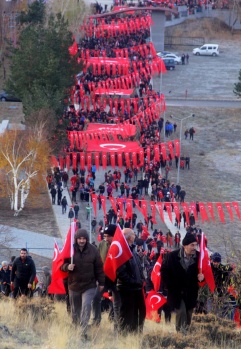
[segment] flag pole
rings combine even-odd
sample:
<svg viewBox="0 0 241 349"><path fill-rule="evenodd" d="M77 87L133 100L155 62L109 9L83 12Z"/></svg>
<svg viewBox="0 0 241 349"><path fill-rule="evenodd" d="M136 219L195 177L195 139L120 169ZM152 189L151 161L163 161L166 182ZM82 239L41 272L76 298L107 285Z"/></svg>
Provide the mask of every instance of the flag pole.
<svg viewBox="0 0 241 349"><path fill-rule="evenodd" d="M73 254L74 250L73 252L74 237L75 232L76 222L72 222L71 225L71 237L70 252L71 260L71 264L73 264L73 256L74 252Z"/></svg>
<svg viewBox="0 0 241 349"><path fill-rule="evenodd" d="M202 273L202 264L204 249L204 235L202 231L201 236L200 245L199 249L200 253L199 260L199 273Z"/></svg>

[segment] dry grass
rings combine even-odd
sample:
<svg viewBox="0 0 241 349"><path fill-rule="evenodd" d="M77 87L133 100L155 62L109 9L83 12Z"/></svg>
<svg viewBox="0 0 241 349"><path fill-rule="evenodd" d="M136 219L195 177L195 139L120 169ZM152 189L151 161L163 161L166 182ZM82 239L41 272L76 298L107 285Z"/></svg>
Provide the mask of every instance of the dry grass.
<svg viewBox="0 0 241 349"><path fill-rule="evenodd" d="M146 320L143 336L137 336L115 337L113 331L113 324L110 323L104 314L100 327L88 330L89 339L86 343L82 343L80 330L72 326L70 317L67 315L64 303L53 303L46 299L35 298L30 301L29 299L21 299L15 302L11 299L2 298L0 301L1 310L0 321L0 349L13 349L20 345L22 349L76 349L80 348L103 349L121 349L125 348L140 349L157 349L161 348L178 349L214 349L218 348L229 349L237 349L241 347L241 333L235 330L233 323L225 320L219 320L214 316L195 316L194 319L191 333L184 336L180 334L176 334L174 327L174 315L170 326L163 323L157 324Z"/></svg>

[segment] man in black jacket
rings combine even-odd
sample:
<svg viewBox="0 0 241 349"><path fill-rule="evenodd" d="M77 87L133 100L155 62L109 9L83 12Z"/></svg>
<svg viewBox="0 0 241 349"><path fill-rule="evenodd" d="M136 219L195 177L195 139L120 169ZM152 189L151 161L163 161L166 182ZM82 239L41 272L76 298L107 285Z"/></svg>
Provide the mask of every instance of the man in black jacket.
<svg viewBox="0 0 241 349"><path fill-rule="evenodd" d="M134 243L135 237L135 233L130 228L126 228L122 231L125 237L132 253L132 258L131 258L117 269L117 289L119 292L121 301L120 314L120 329L121 333L131 332L133 333L142 332L144 324L146 312L145 303L143 292L144 277L140 260L140 258L136 252Z"/></svg>
<svg viewBox="0 0 241 349"><path fill-rule="evenodd" d="M35 265L33 259L29 256L27 256L27 250L26 248L22 248L20 252L20 257L19 257L14 260L11 272L11 286L14 287L13 293L13 297L16 298L20 295L32 295L31 288L32 290L32 285L36 276L36 270Z"/></svg>
<svg viewBox="0 0 241 349"><path fill-rule="evenodd" d="M161 275L164 286L168 292L168 301L171 306L175 308L176 314L176 331L186 331L191 323L193 309L196 305L199 284L198 283L204 281L204 275L198 272L198 262L199 252L196 251L197 243L195 236L193 234L187 233L182 242L183 246L179 249L169 253L166 259L162 264L161 269Z"/></svg>

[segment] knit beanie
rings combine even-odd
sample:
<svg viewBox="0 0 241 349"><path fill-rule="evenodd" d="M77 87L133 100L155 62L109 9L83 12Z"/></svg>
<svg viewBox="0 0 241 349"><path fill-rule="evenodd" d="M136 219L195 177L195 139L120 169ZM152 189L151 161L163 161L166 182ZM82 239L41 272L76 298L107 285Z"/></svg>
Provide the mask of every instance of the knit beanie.
<svg viewBox="0 0 241 349"><path fill-rule="evenodd" d="M193 234L187 233L182 241L182 245L185 246L195 242L197 242L196 238Z"/></svg>
<svg viewBox="0 0 241 349"><path fill-rule="evenodd" d="M78 229L75 234L74 239L75 237L75 243L76 241L76 240L82 237L86 239L88 243L89 241L89 235L86 229L80 228L82 229Z"/></svg>

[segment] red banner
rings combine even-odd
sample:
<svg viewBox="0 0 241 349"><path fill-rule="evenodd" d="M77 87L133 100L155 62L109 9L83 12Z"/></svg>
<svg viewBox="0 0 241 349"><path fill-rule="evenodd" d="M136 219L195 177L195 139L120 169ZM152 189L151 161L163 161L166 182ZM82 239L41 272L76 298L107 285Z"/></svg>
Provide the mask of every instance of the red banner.
<svg viewBox="0 0 241 349"><path fill-rule="evenodd" d="M126 202L126 218L131 218L132 220L132 199L127 199Z"/></svg>
<svg viewBox="0 0 241 349"><path fill-rule="evenodd" d="M115 168L115 153L110 153L110 159L112 168Z"/></svg>
<svg viewBox="0 0 241 349"><path fill-rule="evenodd" d="M173 222L172 217L172 207L170 202L165 202L164 204L166 208L166 210L168 214L170 221Z"/></svg>
<svg viewBox="0 0 241 349"><path fill-rule="evenodd" d="M209 219L206 211L205 204L203 202L199 202L200 215L201 215L202 222L209 221Z"/></svg>
<svg viewBox="0 0 241 349"><path fill-rule="evenodd" d="M107 154L106 153L102 153L102 163L103 169L106 169L107 165Z"/></svg>
<svg viewBox="0 0 241 349"><path fill-rule="evenodd" d="M92 153L88 153L87 156L87 167L89 171L90 171L92 163Z"/></svg>
<svg viewBox="0 0 241 349"><path fill-rule="evenodd" d="M85 169L85 153L81 152L80 155L80 167L81 169Z"/></svg>
<svg viewBox="0 0 241 349"><path fill-rule="evenodd" d="M119 207L120 212L120 216L123 217L123 199L121 198L117 198L116 201Z"/></svg>
<svg viewBox="0 0 241 349"><path fill-rule="evenodd" d="M181 203L181 205L183 208L185 215L187 224L190 225L189 214L189 205L186 203Z"/></svg>
<svg viewBox="0 0 241 349"><path fill-rule="evenodd" d="M154 201L150 201L151 212L152 218L154 224L157 224L156 217L156 208L155 203Z"/></svg>
<svg viewBox="0 0 241 349"><path fill-rule="evenodd" d="M106 197L102 195L100 195L101 202L104 214L106 217Z"/></svg>
<svg viewBox="0 0 241 349"><path fill-rule="evenodd" d="M210 215L213 221L215 221L214 210L212 202L208 202L207 205Z"/></svg>
<svg viewBox="0 0 241 349"><path fill-rule="evenodd" d="M142 203L142 207L141 207L143 215L146 221L147 221L147 211L148 213L147 205L147 201L146 200L142 200L141 203Z"/></svg>
<svg viewBox="0 0 241 349"><path fill-rule="evenodd" d="M173 145L172 141L168 141L168 147L172 160L174 157Z"/></svg>
<svg viewBox="0 0 241 349"><path fill-rule="evenodd" d="M167 160L166 147L166 143L161 143L161 150L162 156L164 161Z"/></svg>
<svg viewBox="0 0 241 349"><path fill-rule="evenodd" d="M159 146L160 145L156 144L154 146L154 157L157 162L161 161L160 160L160 155Z"/></svg>
<svg viewBox="0 0 241 349"><path fill-rule="evenodd" d="M97 170L99 170L99 153L95 153L95 165Z"/></svg>
<svg viewBox="0 0 241 349"><path fill-rule="evenodd" d="M234 208L239 219L241 220L241 217L239 207L238 202L232 202L232 204Z"/></svg>
<svg viewBox="0 0 241 349"><path fill-rule="evenodd" d="M94 212L95 217L97 217L97 201L98 199L96 194L91 194L92 201Z"/></svg>
<svg viewBox="0 0 241 349"><path fill-rule="evenodd" d="M165 222L164 218L163 203L161 202L157 202L156 204L158 208L160 216L161 219L164 224Z"/></svg>
<svg viewBox="0 0 241 349"><path fill-rule="evenodd" d="M150 163L150 149L149 145L146 149L147 157L147 162Z"/></svg>
<svg viewBox="0 0 241 349"><path fill-rule="evenodd" d="M176 156L179 157L180 157L180 141L181 140L178 139L174 140L175 150Z"/></svg>
<svg viewBox="0 0 241 349"><path fill-rule="evenodd" d="M70 155L66 155L66 165L68 172L70 169Z"/></svg>
<svg viewBox="0 0 241 349"><path fill-rule="evenodd" d="M133 152L132 155L132 161L135 168L137 165L137 156L136 152Z"/></svg>
<svg viewBox="0 0 241 349"><path fill-rule="evenodd" d="M234 218L233 213L231 206L232 205L228 202L225 202L224 205L225 205L230 217L230 219L232 222Z"/></svg>
<svg viewBox="0 0 241 349"><path fill-rule="evenodd" d="M144 164L144 152L142 148L139 153L140 159L140 166L143 166Z"/></svg>
<svg viewBox="0 0 241 349"><path fill-rule="evenodd" d="M221 202L217 202L216 205L218 212L220 220L222 223L225 223L225 218L223 209L222 204Z"/></svg>
<svg viewBox="0 0 241 349"><path fill-rule="evenodd" d="M118 159L118 167L121 168L122 166L122 154L120 151L117 155Z"/></svg>
<svg viewBox="0 0 241 349"><path fill-rule="evenodd" d="M117 209L116 205L115 198L114 198L111 196L109 196L109 200L113 209L117 215Z"/></svg>
<svg viewBox="0 0 241 349"><path fill-rule="evenodd" d="M130 163L129 152L125 152L125 157L126 165L129 169L130 166Z"/></svg>
<svg viewBox="0 0 241 349"><path fill-rule="evenodd" d="M180 222L180 213L179 204L177 202L173 202L172 204L173 206L177 221Z"/></svg>

